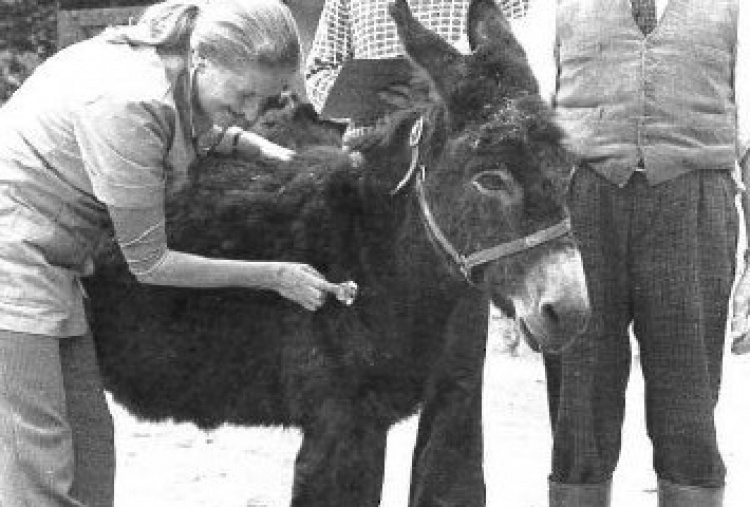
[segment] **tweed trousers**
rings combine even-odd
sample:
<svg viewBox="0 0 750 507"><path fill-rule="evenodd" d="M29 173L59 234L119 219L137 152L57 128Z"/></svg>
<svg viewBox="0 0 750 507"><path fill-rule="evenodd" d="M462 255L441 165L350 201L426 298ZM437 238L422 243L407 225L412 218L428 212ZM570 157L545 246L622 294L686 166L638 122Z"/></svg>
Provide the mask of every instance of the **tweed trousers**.
<svg viewBox="0 0 750 507"><path fill-rule="evenodd" d="M560 357L545 357L554 439L551 481L564 484L599 484L610 480L619 459L626 390L631 364L630 325L637 341L645 388L646 427L653 446L653 466L658 478L682 485L717 488L724 485L725 467L717 444L714 413L719 392L728 307L735 269L739 220L735 204L736 186L729 171L695 171L652 187L642 173L636 172L622 189L585 166L577 169L570 187L570 205L573 227L581 248L592 307L592 317L585 335Z"/></svg>
<svg viewBox="0 0 750 507"><path fill-rule="evenodd" d="M114 458L113 425L100 380L91 335L63 338L47 337L0 330L0 506L8 507L109 507L113 505L114 481Z"/></svg>

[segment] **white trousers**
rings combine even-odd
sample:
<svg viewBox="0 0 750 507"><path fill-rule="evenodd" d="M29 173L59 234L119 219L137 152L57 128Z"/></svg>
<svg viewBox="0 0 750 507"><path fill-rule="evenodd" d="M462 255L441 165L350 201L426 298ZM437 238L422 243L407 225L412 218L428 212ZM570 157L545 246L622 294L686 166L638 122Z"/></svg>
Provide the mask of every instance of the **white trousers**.
<svg viewBox="0 0 750 507"><path fill-rule="evenodd" d="M92 339L90 335L65 338L47 337L0 330L0 507L112 507L114 492L114 437L113 424L101 383Z"/></svg>

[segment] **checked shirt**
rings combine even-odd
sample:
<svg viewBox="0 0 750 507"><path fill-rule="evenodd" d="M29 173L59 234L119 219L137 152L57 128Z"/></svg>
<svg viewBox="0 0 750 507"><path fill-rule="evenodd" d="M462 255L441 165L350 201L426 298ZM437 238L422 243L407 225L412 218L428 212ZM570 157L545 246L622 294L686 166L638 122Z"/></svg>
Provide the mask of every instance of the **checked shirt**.
<svg viewBox="0 0 750 507"><path fill-rule="evenodd" d="M315 107L320 110L325 102L329 92L344 62L352 58L374 59L391 57L404 54L403 48L398 39L395 24L388 13L388 6L393 0L327 0L322 11L318 28L307 62L305 74L308 96ZM468 50L465 31L468 0L409 0L410 7L416 18L426 26L464 52ZM529 0L496 0L507 18L520 18L526 14Z"/></svg>

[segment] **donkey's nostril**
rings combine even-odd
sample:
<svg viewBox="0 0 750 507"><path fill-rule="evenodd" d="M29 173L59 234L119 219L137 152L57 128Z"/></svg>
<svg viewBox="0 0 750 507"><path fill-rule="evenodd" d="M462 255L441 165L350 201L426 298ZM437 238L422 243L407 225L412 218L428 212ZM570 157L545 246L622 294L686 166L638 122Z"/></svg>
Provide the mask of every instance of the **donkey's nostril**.
<svg viewBox="0 0 750 507"><path fill-rule="evenodd" d="M543 303L540 308L541 314L546 322L557 327L560 325L560 317L553 304L549 303Z"/></svg>
<svg viewBox="0 0 750 507"><path fill-rule="evenodd" d="M540 303L539 310L542 319L551 333L560 335L560 337L573 337L584 331L587 325L589 317L589 310L588 305L581 307L570 304L564 301L549 301Z"/></svg>

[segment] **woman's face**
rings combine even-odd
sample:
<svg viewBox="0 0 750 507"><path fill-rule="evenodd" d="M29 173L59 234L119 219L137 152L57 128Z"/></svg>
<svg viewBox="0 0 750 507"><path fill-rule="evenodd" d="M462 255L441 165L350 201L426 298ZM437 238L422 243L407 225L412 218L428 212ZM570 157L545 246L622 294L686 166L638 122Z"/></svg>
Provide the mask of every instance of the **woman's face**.
<svg viewBox="0 0 750 507"><path fill-rule="evenodd" d="M194 104L199 121L205 127L216 125L223 128L233 125L252 125L262 112L262 107L268 98L278 95L290 83L295 70L282 67L272 67L255 64L250 64L241 69L229 69L207 60L203 66L196 72Z"/></svg>

